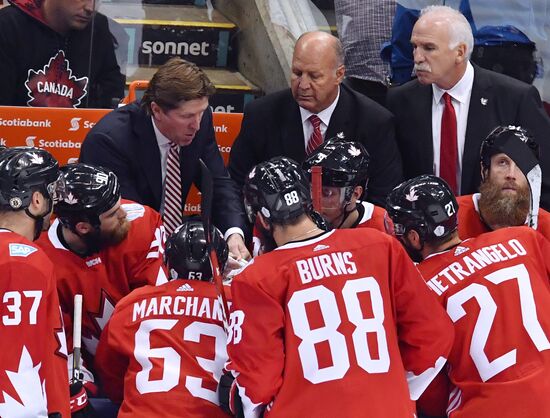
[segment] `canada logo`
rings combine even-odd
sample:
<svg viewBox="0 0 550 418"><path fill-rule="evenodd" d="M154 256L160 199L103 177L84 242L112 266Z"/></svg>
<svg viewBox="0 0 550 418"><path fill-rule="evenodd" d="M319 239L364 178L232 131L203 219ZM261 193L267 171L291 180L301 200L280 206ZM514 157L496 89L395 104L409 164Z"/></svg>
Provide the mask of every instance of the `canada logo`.
<svg viewBox="0 0 550 418"><path fill-rule="evenodd" d="M25 84L30 100L26 103L30 106L39 107L78 107L81 103L82 98L87 94L88 77L77 78L73 76L64 52L61 49L49 62L43 69L37 71L30 69L28 73L28 78Z"/></svg>

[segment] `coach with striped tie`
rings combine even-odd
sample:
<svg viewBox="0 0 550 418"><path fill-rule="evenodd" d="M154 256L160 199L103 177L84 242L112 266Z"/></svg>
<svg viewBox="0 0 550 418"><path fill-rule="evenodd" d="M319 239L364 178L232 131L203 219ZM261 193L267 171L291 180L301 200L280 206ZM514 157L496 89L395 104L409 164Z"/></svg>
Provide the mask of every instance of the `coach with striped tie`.
<svg viewBox="0 0 550 418"><path fill-rule="evenodd" d="M123 197L149 206L161 212L168 232L172 232L182 221L183 206L192 183L200 187L200 158L206 163L214 178L214 202L213 213L214 223L224 232L232 255L237 259L250 257L243 240L243 231L246 225L243 206L236 186L229 176L225 168L215 140L211 111L208 105L208 99L214 92L214 86L203 71L194 64L179 58L172 58L159 68L151 80L142 99L109 113L90 131L82 145L80 161L109 168L118 176Z"/></svg>

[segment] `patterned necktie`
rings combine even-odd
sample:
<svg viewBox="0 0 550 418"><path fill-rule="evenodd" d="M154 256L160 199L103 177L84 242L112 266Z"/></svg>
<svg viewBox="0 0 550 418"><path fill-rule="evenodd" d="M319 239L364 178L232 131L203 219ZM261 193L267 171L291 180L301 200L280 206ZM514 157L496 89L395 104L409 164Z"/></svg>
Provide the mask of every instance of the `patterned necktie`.
<svg viewBox="0 0 550 418"><path fill-rule="evenodd" d="M164 196L163 219L166 230L168 234L172 233L183 221L182 193L181 184L181 178L179 153L180 147L176 144L171 143L167 159Z"/></svg>
<svg viewBox="0 0 550 418"><path fill-rule="evenodd" d="M457 123L455 110L452 103L452 98L447 92L443 96L445 105L441 121L440 161L440 177L446 181L455 195L458 191L457 182L457 165L458 161L457 138Z"/></svg>
<svg viewBox="0 0 550 418"><path fill-rule="evenodd" d="M318 147L323 143L323 139L320 128L321 120L317 115L311 115L308 119L311 124L313 128L313 131L311 135L307 144L306 150L306 154L309 155Z"/></svg>

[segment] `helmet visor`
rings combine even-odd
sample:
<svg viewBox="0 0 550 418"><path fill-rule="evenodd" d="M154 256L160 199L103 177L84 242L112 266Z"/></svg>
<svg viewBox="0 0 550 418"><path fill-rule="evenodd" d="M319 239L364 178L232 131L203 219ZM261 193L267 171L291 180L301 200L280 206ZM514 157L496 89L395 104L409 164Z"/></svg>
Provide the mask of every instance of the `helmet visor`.
<svg viewBox="0 0 550 418"><path fill-rule="evenodd" d="M321 206L323 210L328 209L338 209L342 208L344 204L346 187L323 186L321 196Z"/></svg>

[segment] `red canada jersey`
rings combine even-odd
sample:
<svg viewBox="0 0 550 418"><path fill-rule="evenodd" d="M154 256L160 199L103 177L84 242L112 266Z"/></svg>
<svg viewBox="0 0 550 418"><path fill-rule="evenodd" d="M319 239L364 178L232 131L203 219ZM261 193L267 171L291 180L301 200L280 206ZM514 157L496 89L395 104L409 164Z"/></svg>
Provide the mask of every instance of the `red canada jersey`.
<svg viewBox="0 0 550 418"><path fill-rule="evenodd" d="M174 280L161 286L155 287L147 286L134 291L118 303L114 313L101 338L95 359L98 373L104 383L104 390L113 401L122 403L118 418L155 417L177 418L190 417L228 418L219 406L217 387L227 357L226 344L227 337L223 327L222 309L216 297L215 284L194 280Z"/></svg>
<svg viewBox="0 0 550 418"><path fill-rule="evenodd" d="M550 289L549 281L550 267L550 244L542 235L527 227L510 227L489 233L464 241L458 246L445 252L432 255L418 266L428 286L437 296L454 323L455 331L455 342L448 360L449 381L447 415L452 418L507 417L538 418L550 415ZM439 388L430 388L428 392L433 390L441 392Z"/></svg>
<svg viewBox="0 0 550 418"><path fill-rule="evenodd" d="M40 248L22 236L6 230L0 230L0 417L6 418L15 417L28 418L45 417L49 414L59 412L64 417L70 417L69 400L69 383L67 369L67 350L58 297L55 285L54 267Z"/></svg>
<svg viewBox="0 0 550 418"><path fill-rule="evenodd" d="M385 232L385 228L384 219L386 215L386 210L369 202L362 201L357 203L363 209L359 210L360 216L357 222L353 227L358 228L368 227L376 229L382 232Z"/></svg>
<svg viewBox="0 0 550 418"><path fill-rule="evenodd" d="M416 399L443 365L452 344L453 331L451 322L427 288L417 270L397 240L371 228L332 230L312 239L289 243L267 254L257 257L234 278L232 283L233 309L231 314L228 351L231 360L227 367L235 374L246 417L258 417L265 408L265 417L364 417L367 410L369 416L392 418L414 417L414 406L410 399Z"/></svg>
<svg viewBox="0 0 550 418"><path fill-rule="evenodd" d="M367 227L376 229L382 232L385 232L385 224L386 210L369 202L363 201L357 201L357 209L359 213L359 216L355 223L350 228L362 228ZM271 251L272 249L266 246L266 242L268 241L257 225L259 221L257 220L253 228L252 252L253 258L264 253Z"/></svg>
<svg viewBox="0 0 550 418"><path fill-rule="evenodd" d="M100 252L84 258L69 250L60 238L62 227L58 219L54 221L47 233L43 233L37 242L43 249L56 266L57 286L61 307L65 315L65 329L68 339L70 352L72 345L72 327L71 320L74 308L74 294L83 294L82 323L82 346L91 356L95 355L100 334L111 315L117 302L136 288L149 284L162 284L168 280L162 258L164 251L165 234L160 215L151 208L129 201L123 201L122 206L126 211L131 222L127 238L119 244L103 248Z"/></svg>
<svg viewBox="0 0 550 418"><path fill-rule="evenodd" d="M457 197L457 201L459 206L458 215L458 226L459 236L463 239L476 237L482 233L491 232L489 228L482 220L479 213L478 198L479 200L479 193L471 195L466 195ZM546 239L550 239L550 212L549 212L539 207L537 231L541 233Z"/></svg>

